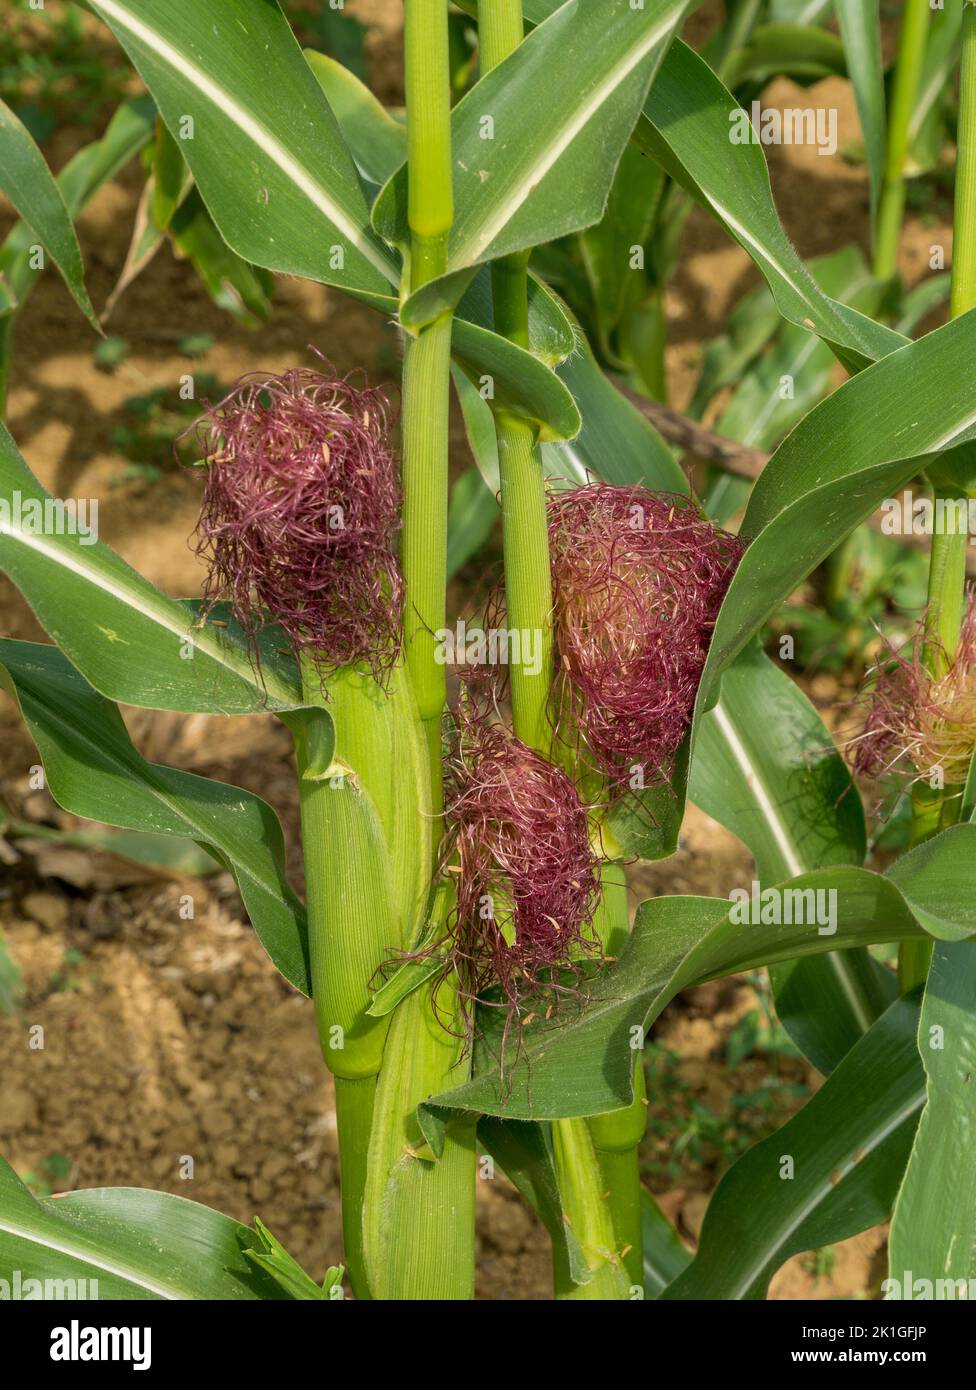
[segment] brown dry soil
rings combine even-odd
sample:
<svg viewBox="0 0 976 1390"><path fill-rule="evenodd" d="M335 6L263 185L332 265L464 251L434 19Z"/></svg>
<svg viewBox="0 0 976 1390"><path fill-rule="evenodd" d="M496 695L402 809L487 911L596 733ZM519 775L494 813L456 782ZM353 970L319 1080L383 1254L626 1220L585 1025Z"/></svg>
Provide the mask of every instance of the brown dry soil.
<svg viewBox="0 0 976 1390"><path fill-rule="evenodd" d="M25 978L22 1009L0 1020L0 1149L18 1171L57 1190L110 1184L156 1187L192 1197L248 1222L257 1213L315 1276L341 1257L335 1119L331 1085L318 1053L311 1007L279 978L253 936L230 877L181 882L149 875L110 857L19 839L0 862L0 927ZM36 474L58 496L99 496L101 536L155 583L174 595L198 593L201 571L186 542L195 522L199 481L171 466L168 443L149 448L158 481L132 481L111 434L127 399L160 387L172 393L182 373L209 373L225 386L250 369L282 370L316 346L342 370L362 365L378 380L395 379L398 353L394 332L371 312L318 285L280 280L272 322L255 333L238 327L212 304L189 267L164 248L120 299L108 328L131 346L114 372L95 368L92 337L54 274L44 277L20 319L7 424ZM690 991L667 1011L653 1035L654 1076L645 1172L665 1209L693 1244L711 1190L734 1154L783 1122L818 1080L803 1062L761 1047L730 1068L724 1052L737 1023L758 1005L753 982L737 978ZM288 736L269 718L226 720L217 732L204 717L125 712L145 755L259 791L282 815L297 883L297 812ZM672 396L679 406L691 389L703 342L721 330L727 310L758 278L746 256L701 213L689 221L686 252L667 298ZM777 204L802 254L809 257L865 238L867 194L863 169L801 148L769 150ZM546 1235L503 1179L479 1183L478 1295L495 1299L546 1298L550 1291ZM633 900L660 893L726 894L751 876L751 860L734 836L691 808L676 857L633 875ZM877 1229L819 1256L796 1257L774 1279L773 1298L877 1297L885 1233ZM104 305L124 259L141 181L132 166L95 198L79 224L93 301ZM37 754L5 697L0 697L0 792L12 814L48 827L75 825L29 777ZM400 42L380 0L351 0L350 11L371 24L367 51L375 85L395 101ZM925 271L929 244L952 239L943 215L908 223L902 269L912 281ZM0 577L0 632L39 640L44 636L12 586ZM839 108L841 149L858 135L847 85L831 80L812 99ZM46 156L58 169L85 137L68 123L45 143ZM176 345L189 332L211 334L215 344L202 358L190 359ZM797 89L780 81L764 104L796 104ZM464 433L454 420L455 466L465 463ZM43 1051L27 1045L36 1024L44 1028ZM813 696L828 706L835 694L828 680ZM193 920L179 914L184 894L193 895Z"/></svg>

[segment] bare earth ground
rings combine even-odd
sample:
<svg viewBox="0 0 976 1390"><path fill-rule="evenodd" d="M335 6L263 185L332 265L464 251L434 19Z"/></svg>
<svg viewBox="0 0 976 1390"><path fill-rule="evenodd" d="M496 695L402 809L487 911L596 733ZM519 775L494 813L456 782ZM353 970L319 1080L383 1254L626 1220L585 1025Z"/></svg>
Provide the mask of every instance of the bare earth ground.
<svg viewBox="0 0 976 1390"><path fill-rule="evenodd" d="M230 878L182 882L150 877L111 858L19 841L19 859L0 871L0 925L26 980L23 1008L0 1020L0 1150L19 1171L59 1189L110 1184L157 1187L216 1206L245 1222L258 1213L314 1275L341 1256L332 1088L318 1053L311 1007L278 977L246 922ZM125 480L126 458L110 438L126 399L159 387L173 392L182 373L209 373L225 386L250 369L282 370L316 346L342 370L363 365L376 379L396 379L396 336L377 316L320 286L281 280L272 323L256 332L244 331L213 306L191 271L164 249L120 300L108 329L129 342L131 353L113 373L95 368L92 337L55 276L45 276L20 321L7 423L35 473L58 496L99 496L101 536L155 583L174 595L198 592L201 572L186 542L197 516L198 480L172 468L166 443L151 457L162 473L153 483ZM647 1181L690 1241L696 1237L709 1193L735 1153L782 1123L818 1080L807 1065L774 1052L755 1051L732 1068L724 1060L735 1027L757 1004L752 984L738 978L692 990L668 1010L654 1032L655 1075L645 1156ZM270 800L282 817L297 879L297 812L285 731L265 717L224 721L217 739L207 719L126 712L138 743L146 755L251 788ZM702 343L720 330L727 310L757 279L748 258L698 212L690 221L686 255L668 297L671 391L679 406L691 390ZM768 151L778 206L803 255L815 255L865 238L867 193L863 169L791 147ZM502 1179L479 1183L479 1295L486 1298L545 1298L550 1291L546 1236ZM735 838L691 807L677 856L634 875L634 902L654 892L722 895L751 877L751 860ZM885 1237L880 1229L854 1238L819 1260L798 1256L773 1281L774 1298L877 1296ZM79 224L93 301L103 305L125 256L140 181L133 168L95 199ZM28 783L36 752L5 697L0 697L0 792L13 814L49 826L75 823ZM382 0L352 0L350 11L375 24L368 49L375 81L395 100L399 41ZM847 84L830 81L811 94L779 82L764 104L829 104L840 108L840 148L858 136ZM931 242L951 243L951 231L940 217L908 224L902 270L913 280L925 272ZM43 635L13 587L0 577L0 632L33 640ZM47 158L58 169L78 143L77 133L65 129L45 144ZM179 354L176 345L190 331L213 334L214 347L198 360ZM44 1026L44 1051L28 1048L29 1028ZM454 424L455 464L467 460L462 430ZM194 898L194 920L180 918L181 894Z"/></svg>

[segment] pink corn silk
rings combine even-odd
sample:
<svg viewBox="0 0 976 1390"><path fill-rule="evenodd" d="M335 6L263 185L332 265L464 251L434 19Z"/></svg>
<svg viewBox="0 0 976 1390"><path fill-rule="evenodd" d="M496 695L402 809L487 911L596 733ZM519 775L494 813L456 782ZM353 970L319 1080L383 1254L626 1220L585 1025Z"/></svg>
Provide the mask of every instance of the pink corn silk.
<svg viewBox="0 0 976 1390"><path fill-rule="evenodd" d="M884 654L868 676L874 683L864 698L867 710L861 733L847 744L848 759L855 774L876 779L899 765L923 778L938 767L942 768L947 786L965 781L976 744L976 591L970 589L957 649L943 676L935 679L924 662L924 649L930 641L927 617L922 617L906 647L898 652L887 642Z"/></svg>
<svg viewBox="0 0 976 1390"><path fill-rule="evenodd" d="M673 757L687 732L718 609L744 550L743 543L702 516L690 497L593 482L577 489L553 494L548 505L557 657L553 705L558 738L578 749L615 789L627 784L638 765L647 783L669 777Z"/></svg>
<svg viewBox="0 0 976 1390"><path fill-rule="evenodd" d="M403 583L396 555L401 499L397 459L388 442L388 405L381 391L311 369L294 368L281 375L246 376L218 405L209 406L195 428L208 466L195 550L209 566L204 595L206 612L219 600L227 600L252 646L258 630L269 620L279 625L295 651L315 654L326 674L350 663L368 664L378 678L389 669L400 650Z"/></svg>
<svg viewBox="0 0 976 1390"><path fill-rule="evenodd" d="M587 813L569 777L492 720L486 703L476 712L469 706L460 716L459 746L447 769L446 802L450 832L444 845L443 867L455 866L458 894L451 939L452 967L463 1002L469 1006L492 985L500 986L502 1004L512 1022L527 1000L578 993L579 957L600 949L582 935L585 925L591 920L599 891L598 864L589 844ZM514 943L507 944L501 924L514 926Z"/></svg>

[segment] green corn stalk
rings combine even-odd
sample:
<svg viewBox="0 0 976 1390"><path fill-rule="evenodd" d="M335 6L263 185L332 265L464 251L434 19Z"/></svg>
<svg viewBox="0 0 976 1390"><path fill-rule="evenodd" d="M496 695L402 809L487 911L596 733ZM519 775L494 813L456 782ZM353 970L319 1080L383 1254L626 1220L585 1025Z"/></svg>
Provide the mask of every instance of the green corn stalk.
<svg viewBox="0 0 976 1390"><path fill-rule="evenodd" d="M542 658L538 672L530 673L515 664L510 675L514 732L518 738L540 753L547 754L550 741L548 702L553 668L552 590L544 475L533 426L504 410L495 414L500 474L507 619L514 629L542 634ZM617 1299L628 1297L627 1280L616 1253L616 1240L610 1208L604 1196L599 1160L585 1119L563 1119L553 1122L553 1149L562 1210L582 1249L591 1278L580 1284L573 1283L557 1260L554 1270L558 1298ZM527 254L506 257L491 265L495 330L526 347L528 343ZM483 23L481 60L484 71L504 60L523 38L521 0L491 0L479 6L479 20Z"/></svg>
<svg viewBox="0 0 976 1390"><path fill-rule="evenodd" d="M976 88L976 6L968 0L963 11L962 48L950 312L954 318L976 307ZM935 679L944 674L957 649L966 606L966 560L970 536L954 507L939 509L947 519L946 531L934 531L931 542L927 608L928 640L922 658ZM923 842L957 819L962 788L934 788L922 779L913 790L912 846ZM904 943L899 950L899 985L904 991L925 980L932 955L931 941ZM976 494L976 476L954 476L951 465L943 471L938 464L929 470L937 501L966 500Z"/></svg>
<svg viewBox="0 0 976 1390"><path fill-rule="evenodd" d="M376 1076L380 1068L389 1019L368 1016L372 981L391 953L412 939L423 912L430 859L429 781L424 740L408 680L398 664L384 689L370 673L347 667L324 685L314 663L307 660L302 674L306 697L312 706L327 701L336 727L335 749L322 749L322 726L312 717L296 740L303 848L306 868L310 958L317 1027L324 1058L335 1078L344 1236L351 1281L357 1297L368 1296L362 1262L362 1206Z"/></svg>
<svg viewBox="0 0 976 1390"><path fill-rule="evenodd" d="M874 271L879 279L895 274L905 205L905 167L909 149L909 130L919 88L931 11L929 0L905 0L890 112L885 163L879 206Z"/></svg>
<svg viewBox="0 0 976 1390"><path fill-rule="evenodd" d="M430 1096L462 1081L469 1062L461 1056L459 1011L446 989L434 1001L434 985L411 993L393 1014L378 1084L365 1173L364 1235L367 1278L374 1297L394 1299L467 1299L473 1297L475 1153L472 1126L449 1126L440 1155L423 1151L414 1112ZM430 796L426 803L428 881L439 838L439 818L443 811L441 725L446 696L446 670L436 657L436 632L445 625L451 315L445 312L408 343L404 362L402 453L404 499L402 545L405 598L404 637L407 669L424 731ZM405 77L408 123L408 213L410 244L404 292L414 291L445 271L447 237L453 220L450 144L450 83L447 8L442 0L405 0ZM405 941L416 946L420 916ZM376 1021L385 1033L387 1019Z"/></svg>
<svg viewBox="0 0 976 1390"><path fill-rule="evenodd" d="M634 1046L634 1101L625 1109L590 1118L587 1122L599 1165L614 1232L616 1246L630 1285L643 1289L643 1227L639 1151L646 1129L646 1087L642 1045ZM601 872L601 902L594 924L606 955L611 958L617 956L626 944L629 934L626 876L621 863L605 862Z"/></svg>
<svg viewBox="0 0 976 1390"><path fill-rule="evenodd" d="M450 983L434 981L410 993L393 1014L376 1096L375 1118L370 1139L365 1195L364 1250L370 1289L378 1299L469 1299L473 1297L474 1263L472 1246L474 1219L475 1120L461 1119L448 1124L439 1156L432 1151L417 1118L417 1103L463 1079L466 1065L464 1041L459 1030L449 1031L459 1016ZM441 932L452 901L449 888L442 885L435 896L431 929Z"/></svg>

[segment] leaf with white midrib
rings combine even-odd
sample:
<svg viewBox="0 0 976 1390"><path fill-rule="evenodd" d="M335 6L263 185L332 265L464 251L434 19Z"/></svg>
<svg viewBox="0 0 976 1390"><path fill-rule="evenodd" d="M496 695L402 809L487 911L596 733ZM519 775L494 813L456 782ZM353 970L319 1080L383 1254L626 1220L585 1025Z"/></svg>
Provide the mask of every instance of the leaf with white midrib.
<svg viewBox="0 0 976 1390"><path fill-rule="evenodd" d="M976 311L969 312L858 373L803 418L773 454L752 491L740 532L749 544L729 586L714 625L713 636L698 695L696 717L701 717L716 695L717 677L792 591L892 491L916 474L923 463L976 433L976 391L966 374L954 373L954 364L967 358L976 342Z"/></svg>
<svg viewBox="0 0 976 1390"><path fill-rule="evenodd" d="M856 1165L852 1157L848 1157L822 1179L805 1204L796 1207L784 1221L774 1240L765 1252L768 1260L770 1251L787 1252L789 1239L802 1225L804 1221L831 1197L837 1185L853 1171ZM876 1150L909 1119L921 1111L925 1098L924 1086L919 1086L913 1095L874 1128L864 1134L859 1145L859 1163ZM731 1299L743 1298L762 1271L765 1261L759 1254L751 1267L747 1268L725 1296Z"/></svg>
<svg viewBox="0 0 976 1390"><path fill-rule="evenodd" d="M732 721L720 701L711 712L733 759L741 771L745 784L753 794L756 802L779 847L787 874L792 878L822 866L805 860L775 794L767 785L760 768L750 756ZM848 952L828 952L825 958L836 977L839 989L861 1032L866 1032L874 1021L874 1015L860 988L858 976L852 968Z"/></svg>
<svg viewBox="0 0 976 1390"><path fill-rule="evenodd" d="M79 534L53 534L36 528L29 507L45 508L53 502L27 467L7 429L0 422L0 565L20 588L48 632L94 686L110 697L129 704L212 713L247 713L268 710L290 711L303 706L301 691L291 669L267 651L258 671L250 651L227 630L201 624L191 607L160 592L100 540L90 544Z"/></svg>
<svg viewBox="0 0 976 1390"><path fill-rule="evenodd" d="M448 270L479 262L487 257L493 241L512 219L525 200L527 191L531 193L551 171L592 118L662 40L674 30L678 16L669 11L653 27L649 27L582 99L566 124L551 130L545 142L532 149L532 161L522 170L509 198L495 205L481 223L472 228L467 240L453 237L449 245ZM546 32L543 24L535 32L542 35ZM631 16L641 13L630 9Z"/></svg>
<svg viewBox="0 0 976 1390"><path fill-rule="evenodd" d="M562 237L600 221L619 159L636 122L645 92L688 6L688 0L651 0L637 9L627 0L572 0L550 13L502 63L485 74L451 111L452 171L455 218L448 234L446 274L420 288L403 303L403 322L420 326L456 303L477 264ZM373 226L389 241L404 246L408 236L407 170L404 166L388 181L373 207ZM493 120L491 138L485 138L484 117Z"/></svg>
<svg viewBox="0 0 976 1390"><path fill-rule="evenodd" d="M59 1225L57 1238L39 1224L19 1223L0 1211L0 1233L28 1241L52 1252L81 1262L95 1273L104 1273L122 1279L152 1296L170 1300L192 1299L192 1292L169 1283L149 1278L142 1272L92 1251L88 1243L80 1236L74 1238L67 1224Z"/></svg>
<svg viewBox="0 0 976 1390"><path fill-rule="evenodd" d="M245 140L252 156L235 180L222 163L213 132L195 130L193 138L180 143L204 199L229 245L252 263L316 278L355 291L383 293L399 282L399 267L393 255L371 232L365 194L329 106L278 6L263 0L239 0L213 17L223 25L199 22L206 7L193 0L92 0L92 8L110 25L145 78L174 137L180 139L179 121L188 113L201 125L212 110L233 129L236 141ZM270 208L269 189L259 185L271 171L312 207L344 238L357 259L354 266L332 266L328 243L289 225L286 210L262 217L260 207ZM191 94L206 104L201 109L186 101ZM274 88L261 78L270 72L276 77Z"/></svg>
<svg viewBox="0 0 976 1390"><path fill-rule="evenodd" d="M86 1281L88 1297L180 1301L210 1298L228 1300L282 1299L289 1295L247 1260L244 1252L257 1242L254 1232L232 1218L184 1197L138 1188L88 1188L53 1197L35 1198L8 1163L0 1156L0 1278L56 1282Z"/></svg>
<svg viewBox="0 0 976 1390"><path fill-rule="evenodd" d="M834 866L777 884L778 892L833 890L844 905L835 935L827 938L814 926L731 921L728 900L673 896L648 900L640 907L633 932L618 960L592 986L579 1013L549 1030L543 1024L521 1039L518 1056L512 1045L503 1083L499 1075L496 1040L491 1039L476 1053L474 1078L427 1102L432 1111L468 1110L513 1119L547 1119L612 1112L633 1101L633 1069L629 1040L632 1027L648 1027L678 992L704 982L770 963L885 941L925 938L898 888L883 876L855 866ZM500 1026L501 1019L484 1019L485 1033Z"/></svg>
<svg viewBox="0 0 976 1390"><path fill-rule="evenodd" d="M840 1063L809 1103L778 1131L749 1150L723 1177L706 1213L696 1258L662 1295L665 1300L702 1299L731 1300L762 1297L773 1273L793 1254L847 1238L885 1218L896 1195L924 1094L924 1074L914 1041L919 1013L917 993L896 1000ZM782 1156L789 1155L794 1164L790 1180L783 1181ZM754 1213L743 1197L755 1196Z"/></svg>
<svg viewBox="0 0 976 1390"><path fill-rule="evenodd" d="M136 780L151 791L154 797L175 817L185 821L187 834L199 843L213 846L213 828L203 823L193 814L192 803L178 800L169 792L154 765L143 760L133 748L116 744L111 755L91 733L90 726L77 724L50 702L45 700L44 704L47 723L50 728L61 730L64 736L78 739L87 750L93 766L101 765L108 771L128 772ZM248 861L235 861L235 876L244 878L262 893L275 897L275 884L259 876ZM0 643L0 663L3 656L3 647Z"/></svg>
<svg viewBox="0 0 976 1390"><path fill-rule="evenodd" d="M253 664L246 653L221 640L213 629L197 626L193 612L153 589L133 571L131 585L126 585L122 578L100 569L96 563L87 561L85 549L72 550L56 542L54 538L28 532L5 523L0 515L0 535L28 547L141 615L182 641L192 642L194 648L249 682L258 685ZM263 687L274 703L286 707L294 705L297 692L283 682L273 669L262 673Z"/></svg>
<svg viewBox="0 0 976 1390"><path fill-rule="evenodd" d="M658 161L721 221L749 253L768 282L781 314L827 341L845 363L858 368L902 346L908 339L821 293L784 229L774 205L766 161L760 145L730 147L728 115L738 104L705 60L678 37L664 54L633 135L636 144ZM527 21L541 27L552 19L561 0L526 0L523 7ZM462 8L475 13L474 0L461 0ZM714 157L727 148L729 159Z"/></svg>

